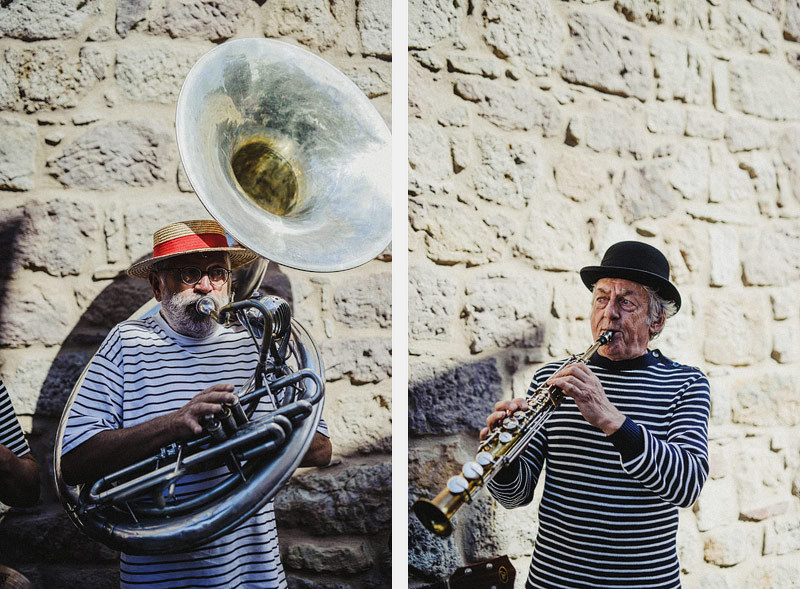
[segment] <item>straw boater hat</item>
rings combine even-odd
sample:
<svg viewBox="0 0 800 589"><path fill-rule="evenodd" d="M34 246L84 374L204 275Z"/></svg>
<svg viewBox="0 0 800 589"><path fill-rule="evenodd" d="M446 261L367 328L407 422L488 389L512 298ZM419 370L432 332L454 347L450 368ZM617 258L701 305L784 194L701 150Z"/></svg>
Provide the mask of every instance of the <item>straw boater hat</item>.
<svg viewBox="0 0 800 589"><path fill-rule="evenodd" d="M666 257L656 248L644 243L633 241L623 241L610 246L603 257L600 266L588 266L580 269L580 275L585 286L591 290L593 285L602 278L617 278L629 280L652 288L664 299L675 303L677 311L681 307L681 297L676 287L669 281L670 267Z"/></svg>
<svg viewBox="0 0 800 589"><path fill-rule="evenodd" d="M154 233L153 240L153 257L133 264L127 271L128 275L135 278L147 279L157 263L178 256L194 253L217 252L228 252L232 271L255 260L259 255L250 250L242 247L229 246L224 229L214 220L194 220L175 223L165 226Z"/></svg>

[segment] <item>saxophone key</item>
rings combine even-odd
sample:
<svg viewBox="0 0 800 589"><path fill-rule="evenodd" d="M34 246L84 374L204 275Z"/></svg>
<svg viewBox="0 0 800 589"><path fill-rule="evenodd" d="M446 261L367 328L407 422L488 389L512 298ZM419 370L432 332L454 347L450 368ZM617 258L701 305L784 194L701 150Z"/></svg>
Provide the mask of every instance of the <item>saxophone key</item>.
<svg viewBox="0 0 800 589"><path fill-rule="evenodd" d="M481 478L484 472L484 470L482 466L473 460L472 462L465 463L462 467L462 475L468 480L473 480Z"/></svg>
<svg viewBox="0 0 800 589"><path fill-rule="evenodd" d="M469 482L462 476L454 476L447 480L447 487L449 492L455 495L460 494L468 490Z"/></svg>

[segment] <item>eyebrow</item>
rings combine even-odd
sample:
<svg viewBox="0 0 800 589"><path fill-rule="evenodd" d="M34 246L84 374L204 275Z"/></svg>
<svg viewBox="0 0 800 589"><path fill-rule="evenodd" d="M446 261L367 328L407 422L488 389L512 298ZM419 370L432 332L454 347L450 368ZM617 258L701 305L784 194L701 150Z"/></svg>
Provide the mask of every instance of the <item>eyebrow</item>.
<svg viewBox="0 0 800 589"><path fill-rule="evenodd" d="M626 296L631 294L635 294L637 291L633 289L624 289L618 292L618 296ZM595 293L610 294L610 291L601 287L595 287Z"/></svg>

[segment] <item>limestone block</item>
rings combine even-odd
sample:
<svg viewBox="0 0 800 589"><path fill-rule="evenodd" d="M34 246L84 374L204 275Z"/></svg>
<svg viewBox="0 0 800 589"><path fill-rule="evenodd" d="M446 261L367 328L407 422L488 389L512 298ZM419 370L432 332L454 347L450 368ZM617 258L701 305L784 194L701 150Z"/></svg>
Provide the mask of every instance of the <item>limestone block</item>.
<svg viewBox="0 0 800 589"><path fill-rule="evenodd" d="M50 39L71 39L77 37L81 32L88 19L100 13L99 3L95 0L86 2L79 0L29 0L25 2L11 2L3 3L3 12L0 21L0 38L13 38L28 41L36 41Z"/></svg>
<svg viewBox="0 0 800 589"><path fill-rule="evenodd" d="M148 31L155 34L166 34L173 38L196 37L218 42L229 38L235 35L240 21L245 15L248 3L244 0L209 1L195 0L167 0L160 15L149 23Z"/></svg>
<svg viewBox="0 0 800 589"><path fill-rule="evenodd" d="M651 103L646 106L646 121L647 127L650 132L659 134L684 135L686 130L687 116L687 111L682 107L678 105L669 103Z"/></svg>
<svg viewBox="0 0 800 589"><path fill-rule="evenodd" d="M451 340L453 336L453 325L458 316L459 307L457 283L443 274L440 270L426 268L412 265L409 269L408 308L408 329L412 340Z"/></svg>
<svg viewBox="0 0 800 589"><path fill-rule="evenodd" d="M502 66L496 59L486 58L479 56L460 53L451 53L447 59L448 71L477 75L492 79L496 79L502 75Z"/></svg>
<svg viewBox="0 0 800 589"><path fill-rule="evenodd" d="M800 92L800 72L788 65L750 58L738 58L731 61L729 66L731 103L736 108L745 113L771 120L800 120L800 105L795 98Z"/></svg>
<svg viewBox="0 0 800 589"><path fill-rule="evenodd" d="M145 19L152 0L128 0L130 1L120 3L117 7L115 26L116 31L119 36L124 39L127 35L137 24Z"/></svg>
<svg viewBox="0 0 800 589"><path fill-rule="evenodd" d="M628 21L643 25L651 22L660 24L664 22L668 5L660 0L616 0L614 4L614 9L622 14Z"/></svg>
<svg viewBox="0 0 800 589"><path fill-rule="evenodd" d="M754 295L739 290L715 296L715 304L707 307L705 311L705 344L703 350L706 361L718 364L738 366L755 364L767 358L769 345L767 334L769 314L764 301Z"/></svg>
<svg viewBox="0 0 800 589"><path fill-rule="evenodd" d="M658 37L651 42L650 50L653 60L656 84L656 95L661 101L678 100L689 104L704 105L709 103L711 92L712 59L709 51L701 45L669 37Z"/></svg>
<svg viewBox="0 0 800 589"><path fill-rule="evenodd" d="M789 553L800 550L800 514L792 513L771 520L765 523L764 544L764 549L763 551L765 555L774 554L780 555Z"/></svg>
<svg viewBox="0 0 800 589"><path fill-rule="evenodd" d="M48 202L31 201L15 209L0 210L0 223L4 252L26 268L41 269L54 276L76 275L80 273L90 252L100 240L99 225L94 206L90 203L59 198Z"/></svg>
<svg viewBox="0 0 800 589"><path fill-rule="evenodd" d="M668 162L656 162L633 167L626 168L622 175L622 180L617 191L617 202L627 223L635 222L645 218L659 218L668 216L676 207L679 200L678 194L669 184L667 180L670 166Z"/></svg>
<svg viewBox="0 0 800 589"><path fill-rule="evenodd" d="M464 432L477 436L493 406L503 395L502 379L498 370L496 357L475 362L468 362L451 366L439 366L429 363L423 363L411 366L409 370L409 413L408 420L410 435L446 434Z"/></svg>
<svg viewBox="0 0 800 589"><path fill-rule="evenodd" d="M572 40L563 59L561 70L562 77L567 81L591 87L603 92L625 96L632 96L644 101L650 94L653 81L653 75L645 41L640 31L621 24L620 19L586 13L574 12L569 19L569 27Z"/></svg>
<svg viewBox="0 0 800 589"><path fill-rule="evenodd" d="M793 0L786 3L786 13L783 30L784 38L791 41L800 41L800 2Z"/></svg>
<svg viewBox="0 0 800 589"><path fill-rule="evenodd" d="M727 113L730 109L730 87L727 62L717 60L713 62L712 71L712 95L714 106L718 112Z"/></svg>
<svg viewBox="0 0 800 589"><path fill-rule="evenodd" d="M478 353L488 348L540 348L545 342L545 330L552 302L552 293L539 281L533 281L521 276L487 275L475 279L468 283L466 291L467 296L464 312L470 345L470 350L474 353Z"/></svg>
<svg viewBox="0 0 800 589"><path fill-rule="evenodd" d="M408 5L408 49L427 49L442 41L454 37L457 33L465 9L464 5L446 0L409 0Z"/></svg>
<svg viewBox="0 0 800 589"><path fill-rule="evenodd" d="M508 87L482 79L459 79L454 86L454 92L465 100L477 103L479 108L479 115L503 130L536 130L546 137L556 135L561 128L561 117L557 102L549 95L535 90L526 85L516 84Z"/></svg>
<svg viewBox="0 0 800 589"><path fill-rule="evenodd" d="M676 546L682 573L694 573L702 564L702 550L703 542L693 513L688 510L682 509L678 511L679 517L678 531L676 537Z"/></svg>
<svg viewBox="0 0 800 589"><path fill-rule="evenodd" d="M732 524L716 528L706 533L703 552L705 561L721 567L733 566L742 562L754 552L753 546L758 546L757 539L748 526L740 524Z"/></svg>
<svg viewBox="0 0 800 589"><path fill-rule="evenodd" d="M783 321L774 326L773 344L771 357L781 364L790 364L800 361L800 340L799 329L796 321Z"/></svg>
<svg viewBox="0 0 800 589"><path fill-rule="evenodd" d="M773 319L780 321L798 316L799 309L797 304L797 300L794 295L793 289L789 288L784 288L773 292L770 296L770 300L772 307L772 311Z"/></svg>
<svg viewBox="0 0 800 589"><path fill-rule="evenodd" d="M342 470L332 472L328 470L312 470L295 474L275 499L276 518L279 526L299 528L312 535L330 535L387 533L391 523L391 466L388 462L369 465L351 465Z"/></svg>
<svg viewBox="0 0 800 589"><path fill-rule="evenodd" d="M755 194L755 190L748 172L740 167L738 161L726 153L720 153L712 147L710 151L712 155L712 164L709 173L709 202L715 203L736 202L753 202Z"/></svg>
<svg viewBox="0 0 800 589"><path fill-rule="evenodd" d="M528 71L537 76L546 75L556 67L566 34L566 28L560 16L551 3L544 0L487 0L483 5L482 15L485 41L502 58L518 58Z"/></svg>
<svg viewBox="0 0 800 589"><path fill-rule="evenodd" d="M409 517L408 536L408 566L410 571L421 573L431 580L447 578L458 567L464 564L459 549L456 544L456 536L452 535L443 539L426 530L419 522L417 518L412 513Z"/></svg>
<svg viewBox="0 0 800 589"><path fill-rule="evenodd" d="M476 220L473 209L459 203L453 204L423 203L411 201L409 205L411 227L416 231L424 231L427 257L437 263L448 265L464 263L471 267L500 259L501 255L497 245L498 238L495 232L483 222Z"/></svg>
<svg viewBox="0 0 800 589"><path fill-rule="evenodd" d="M118 554L100 543L91 540L82 534L71 522L62 508L53 506L34 513L23 511L19 512L11 511L3 519L0 536L0 549L8 562L25 562L35 555L42 562L49 563L68 562L74 565L95 562L115 563L118 559Z"/></svg>
<svg viewBox="0 0 800 589"><path fill-rule="evenodd" d="M140 120L117 121L96 125L65 148L61 154L48 162L49 172L65 186L93 190L107 190L121 186L148 186L166 179L166 168L172 160L172 138L162 126L151 120Z"/></svg>
<svg viewBox="0 0 800 589"><path fill-rule="evenodd" d="M419 497L429 498L438 493L440 489L444 487L448 479L459 470L463 459L470 456L463 456L465 448L461 448L457 443L438 443L431 446L409 447L408 467L409 506Z"/></svg>
<svg viewBox="0 0 800 589"><path fill-rule="evenodd" d="M127 98L140 102L155 102L165 104L170 104L175 102L186 75L202 53L196 50L174 49L170 47L126 47L116 53L115 80Z"/></svg>
<svg viewBox="0 0 800 589"><path fill-rule="evenodd" d="M308 570L318 573L338 573L353 574L367 570L372 567L372 560L369 555L364 541L348 541L336 538L336 545L304 544L291 544L288 548L285 560L287 568L298 570Z"/></svg>
<svg viewBox="0 0 800 589"><path fill-rule="evenodd" d="M752 53L758 53L773 54L777 52L781 39L781 32L778 20L753 8L746 3L733 3L726 3L727 12L726 17L728 34L733 43Z"/></svg>
<svg viewBox="0 0 800 589"><path fill-rule="evenodd" d="M788 169L788 180L785 187L782 184L781 189L791 193L794 197L794 199L800 201L800 128L793 126L783 132L777 140L777 147L782 161Z"/></svg>
<svg viewBox="0 0 800 589"><path fill-rule="evenodd" d="M772 451L757 440L739 444L735 449L734 460L736 467L733 471L738 493L741 519L752 521L758 521L786 509L786 503L791 485L788 472L785 471L784 460L780 454Z"/></svg>
<svg viewBox="0 0 800 589"><path fill-rule="evenodd" d="M593 150L599 152L612 152L621 156L630 155L637 159L643 159L648 148L645 130L640 123L635 110L630 108L624 109L605 103L594 102L590 107L589 113L584 116L582 122L583 136L579 138L581 143Z"/></svg>
<svg viewBox="0 0 800 589"><path fill-rule="evenodd" d="M4 313L0 317L0 345L14 347L36 344L51 345L58 345L62 343L72 328L71 316L75 308L74 298L56 279L38 281L32 284L20 284L16 282L9 282L4 293L6 300Z"/></svg>
<svg viewBox="0 0 800 589"><path fill-rule="evenodd" d="M26 191L34 189L34 182L32 177L35 171L35 160L38 137L36 126L28 122L4 117L0 117L0 160L0 190Z"/></svg>
<svg viewBox="0 0 800 589"><path fill-rule="evenodd" d="M737 521L739 513L738 502L735 485L732 479L725 478L716 480L708 479L694 506L694 510L697 517L697 526L700 531L704 532L732 522Z"/></svg>
<svg viewBox="0 0 800 589"><path fill-rule="evenodd" d="M408 172L409 192L414 195L440 191L442 186L449 177L453 170L448 139L438 127L429 123L414 121L410 121L408 125L408 153L409 167Z"/></svg>
<svg viewBox="0 0 800 589"><path fill-rule="evenodd" d="M540 492L535 495L531 506L510 510L504 508L493 500L488 492L484 492L474 503L462 509L456 517L457 525L465 530L465 548L468 562L490 559L500 554L506 554L512 557L518 556L530 559L538 530L537 509L533 506L539 504ZM524 569L517 568L517 578L525 577Z"/></svg>
<svg viewBox="0 0 800 589"><path fill-rule="evenodd" d="M748 117L733 116L728 118L728 124L725 134L725 138L729 149L733 152L745 151L764 148L768 146L770 138L770 128L762 122Z"/></svg>
<svg viewBox="0 0 800 589"><path fill-rule="evenodd" d="M4 377L4 381L12 393L17 413L60 418L69 396L82 371L91 359L91 354L84 352L63 352L53 360L29 356L22 361L15 373Z"/></svg>
<svg viewBox="0 0 800 589"><path fill-rule="evenodd" d="M577 202L585 202L597 197L610 185L611 171L606 161L600 158L576 149L564 149L554 164L555 178L559 191Z"/></svg>
<svg viewBox="0 0 800 589"><path fill-rule="evenodd" d="M800 564L796 557L786 556L780 559L762 559L746 577L742 581L744 587L755 589L797 589L797 580L800 579Z"/></svg>
<svg viewBox="0 0 800 589"><path fill-rule="evenodd" d="M376 391L376 386L354 390L349 390L340 396L333 391L328 392L323 416L331 433L336 455L350 456L383 452L391 453L392 434L391 401L390 395ZM327 367L327 356L323 355L323 359Z"/></svg>
<svg viewBox="0 0 800 589"><path fill-rule="evenodd" d="M384 57L391 57L392 53L392 13L390 0L364 0L359 2L356 14L356 24L361 37L361 42L364 53Z"/></svg>
<svg viewBox="0 0 800 589"><path fill-rule="evenodd" d="M355 339L341 339L334 341L324 341L320 346L320 351L325 361L326 380L330 382L347 377L352 384L377 383L391 376L392 369L391 360L391 338L357 338Z"/></svg>
<svg viewBox="0 0 800 589"><path fill-rule="evenodd" d="M343 28L332 13L330 4L324 0L274 0L266 3L262 8L262 16L264 24L264 36L273 38L290 37L300 43L318 51L323 51L334 45L343 32ZM247 5L246 0L240 0L243 7ZM227 4L220 1L220 5Z"/></svg>
<svg viewBox="0 0 800 589"><path fill-rule="evenodd" d="M343 69L343 71L362 91L367 97L372 98L387 95L391 90L391 66L382 64L376 64L365 67Z"/></svg>
<svg viewBox="0 0 800 589"><path fill-rule="evenodd" d="M741 264L739 252L739 240L737 230L733 227L724 225L715 224L708 227L711 261L710 286L729 286L739 283L741 275Z"/></svg>
<svg viewBox="0 0 800 589"><path fill-rule="evenodd" d="M561 203L553 199L558 206L544 207L530 211L529 216L521 231L517 232L513 239L513 248L515 253L531 260L534 268L557 271L573 272L577 269L575 260L579 259L589 248L589 239L584 227L574 221L580 217L580 207L568 201Z"/></svg>
<svg viewBox="0 0 800 589"><path fill-rule="evenodd" d="M686 199L704 202L708 201L710 170L710 158L708 149L704 143L691 142L682 145L669 172L669 182Z"/></svg>
<svg viewBox="0 0 800 589"><path fill-rule="evenodd" d="M480 164L473 169L472 179L476 194L485 200L518 209L524 208L536 193L540 175L539 164L540 157L536 145L529 142L511 142L496 135L484 135L475 137L480 156Z"/></svg>
<svg viewBox="0 0 800 589"><path fill-rule="evenodd" d="M772 155L763 151L750 151L739 155L739 164L741 168L748 172L757 193L774 194L777 189L777 173L774 165Z"/></svg>
<svg viewBox="0 0 800 589"><path fill-rule="evenodd" d="M756 378L736 379L730 384L732 399L733 423L762 426L797 426L800 422L800 400L797 396L796 392L800 386L800 375L793 374L788 367L789 372L776 370L762 375Z"/></svg>
<svg viewBox="0 0 800 589"><path fill-rule="evenodd" d="M724 137L726 120L724 116L718 113L712 111L698 110L690 110L687 114L686 136L715 140Z"/></svg>
<svg viewBox="0 0 800 589"><path fill-rule="evenodd" d="M391 327L391 272L382 272L368 275L356 281L351 281L338 287L334 294L334 301L333 316L339 321L351 327Z"/></svg>
<svg viewBox="0 0 800 589"><path fill-rule="evenodd" d="M766 232L748 229L742 234L741 243L747 246L742 248L742 256L745 284L750 285L769 285L782 286L790 284L800 279L800 229L795 225L789 224L785 226L775 226L772 231Z"/></svg>
<svg viewBox="0 0 800 589"><path fill-rule="evenodd" d="M25 47L18 49L13 47L5 48L0 59L0 109L16 111L36 112L41 109L71 108L76 106L79 102L97 82L105 77L105 69L99 53L96 49L83 48L77 56L70 55L64 46L46 44L39 44L29 48Z"/></svg>

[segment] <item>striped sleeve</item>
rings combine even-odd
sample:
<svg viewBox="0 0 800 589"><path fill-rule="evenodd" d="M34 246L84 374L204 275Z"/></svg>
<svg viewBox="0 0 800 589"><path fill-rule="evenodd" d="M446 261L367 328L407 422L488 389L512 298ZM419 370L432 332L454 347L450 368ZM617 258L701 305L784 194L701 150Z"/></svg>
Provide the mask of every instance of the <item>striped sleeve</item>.
<svg viewBox="0 0 800 589"><path fill-rule="evenodd" d="M20 424L17 417L11 400L7 390L1 380L0 382L0 444L4 445L18 457L28 454L30 450L26 441Z"/></svg>
<svg viewBox="0 0 800 589"><path fill-rule="evenodd" d="M675 407L666 440L657 439L645 426L637 425L643 436L644 448L640 454L630 459L621 458L622 468L631 476L666 502L679 507L689 507L696 501L708 474L707 428L710 409L710 393L707 378L698 371L696 377L688 382Z"/></svg>
<svg viewBox="0 0 800 589"><path fill-rule="evenodd" d="M82 384L75 399L66 425L62 447L62 454L68 453L102 431L122 428L123 371L121 366L120 335L116 327L105 340L89 365Z"/></svg>

